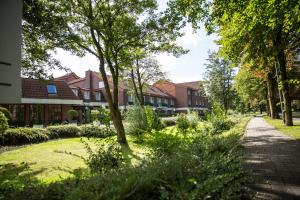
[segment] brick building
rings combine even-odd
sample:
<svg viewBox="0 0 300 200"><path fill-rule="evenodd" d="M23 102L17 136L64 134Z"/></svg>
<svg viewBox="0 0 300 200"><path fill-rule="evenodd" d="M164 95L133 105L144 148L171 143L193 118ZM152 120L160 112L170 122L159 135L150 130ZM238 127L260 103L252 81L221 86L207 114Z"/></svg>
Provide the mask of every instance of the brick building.
<svg viewBox="0 0 300 200"><path fill-rule="evenodd" d="M3 104L0 106L6 107L10 112L12 116L12 120L9 122L13 126L31 126L35 125L40 126L44 126L53 123L62 123L66 118L68 120L67 111L77 105L81 105L82 101L74 94L66 82L57 80L51 81L44 81L36 80L32 79L22 78L22 95L20 104Z"/></svg>

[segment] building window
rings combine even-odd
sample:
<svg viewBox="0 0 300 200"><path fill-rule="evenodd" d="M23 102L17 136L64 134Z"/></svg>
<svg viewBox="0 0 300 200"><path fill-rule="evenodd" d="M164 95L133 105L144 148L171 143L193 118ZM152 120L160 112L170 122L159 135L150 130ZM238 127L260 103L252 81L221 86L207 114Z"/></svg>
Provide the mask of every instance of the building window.
<svg viewBox="0 0 300 200"><path fill-rule="evenodd" d="M35 104L37 105L30 105L30 123L33 124L43 124L44 114L44 107L43 105L39 105Z"/></svg>
<svg viewBox="0 0 300 200"><path fill-rule="evenodd" d="M128 103L132 104L133 102L133 95L128 95Z"/></svg>
<svg viewBox="0 0 300 200"><path fill-rule="evenodd" d="M192 104L192 102L190 98L188 100L188 106L191 106Z"/></svg>
<svg viewBox="0 0 300 200"><path fill-rule="evenodd" d="M101 101L101 93L100 92L96 92L95 96L96 100L97 101Z"/></svg>
<svg viewBox="0 0 300 200"><path fill-rule="evenodd" d="M57 90L55 85L47 85L47 90L48 94L52 94L53 95L57 94Z"/></svg>
<svg viewBox="0 0 300 200"><path fill-rule="evenodd" d="M62 121L61 116L62 114L61 109L61 105L49 105L48 108L48 119L50 124L53 123L61 123Z"/></svg>
<svg viewBox="0 0 300 200"><path fill-rule="evenodd" d="M84 99L90 99L90 91L84 91Z"/></svg>
<svg viewBox="0 0 300 200"><path fill-rule="evenodd" d="M11 117L12 119L13 120L9 121L12 126L24 126L25 124L25 106L23 105L9 105L8 109L11 114Z"/></svg>
<svg viewBox="0 0 300 200"><path fill-rule="evenodd" d="M78 97L78 89L76 88L72 88L72 90L76 97L77 95Z"/></svg>
<svg viewBox="0 0 300 200"><path fill-rule="evenodd" d="M99 83L99 88L104 88L104 82L102 81L100 82Z"/></svg>
<svg viewBox="0 0 300 200"><path fill-rule="evenodd" d="M170 103L172 107L173 105L174 107L174 99L171 99Z"/></svg>
<svg viewBox="0 0 300 200"><path fill-rule="evenodd" d="M168 107L168 99L165 98L164 101L164 106Z"/></svg>
<svg viewBox="0 0 300 200"><path fill-rule="evenodd" d="M157 101L158 106L161 106L161 97L160 99L158 96Z"/></svg>
<svg viewBox="0 0 300 200"><path fill-rule="evenodd" d="M186 91L188 92L188 95L191 95L191 90Z"/></svg>
<svg viewBox="0 0 300 200"><path fill-rule="evenodd" d="M153 104L154 102L154 97L150 97L150 103Z"/></svg>

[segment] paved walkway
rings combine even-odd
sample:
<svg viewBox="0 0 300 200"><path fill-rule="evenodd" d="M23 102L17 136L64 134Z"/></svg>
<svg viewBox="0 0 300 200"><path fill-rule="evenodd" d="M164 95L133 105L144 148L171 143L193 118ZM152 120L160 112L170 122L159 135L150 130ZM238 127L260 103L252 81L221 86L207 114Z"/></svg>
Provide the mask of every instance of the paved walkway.
<svg viewBox="0 0 300 200"><path fill-rule="evenodd" d="M246 165L253 170L254 178L256 179L255 183L250 186L250 189L256 192L255 199L300 199L300 142L296 141L288 136L284 135L265 122L262 117L254 117L249 123L247 127L246 134L243 145L246 151Z"/></svg>

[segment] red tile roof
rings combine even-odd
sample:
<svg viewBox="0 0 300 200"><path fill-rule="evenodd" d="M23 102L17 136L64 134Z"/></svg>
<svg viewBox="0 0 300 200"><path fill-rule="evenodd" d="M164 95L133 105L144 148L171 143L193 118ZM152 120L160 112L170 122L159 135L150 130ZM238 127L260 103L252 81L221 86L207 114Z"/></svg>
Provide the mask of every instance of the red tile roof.
<svg viewBox="0 0 300 200"><path fill-rule="evenodd" d="M196 90L199 89L199 88L201 81L191 81L193 82L189 82L177 83L174 84L178 85L188 87Z"/></svg>
<svg viewBox="0 0 300 200"><path fill-rule="evenodd" d="M69 87L67 83L63 81L59 81L55 80L51 81L44 81L35 79L23 78L22 79L22 97L25 98L30 98L51 99L69 99L78 100L78 98ZM47 89L47 85L49 84L54 85L56 86L57 94L55 95L49 95Z"/></svg>

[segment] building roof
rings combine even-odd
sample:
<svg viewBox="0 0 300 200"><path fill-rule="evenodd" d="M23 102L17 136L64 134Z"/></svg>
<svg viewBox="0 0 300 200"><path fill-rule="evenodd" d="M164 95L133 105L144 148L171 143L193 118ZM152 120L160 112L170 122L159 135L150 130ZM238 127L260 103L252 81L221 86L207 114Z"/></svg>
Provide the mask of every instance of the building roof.
<svg viewBox="0 0 300 200"><path fill-rule="evenodd" d="M201 81L191 81L193 82L189 82L177 83L174 84L178 85L188 87L196 90L199 89L199 84L200 86Z"/></svg>
<svg viewBox="0 0 300 200"><path fill-rule="evenodd" d="M66 82L64 81L52 80L54 81L44 81L35 79L23 78L22 79L22 97L25 98L29 98L50 99L67 99L78 100L78 98L73 92ZM49 95L47 90L47 86L48 84L56 86L57 94L53 95L54 94Z"/></svg>
<svg viewBox="0 0 300 200"><path fill-rule="evenodd" d="M146 91L145 93L149 95L157 96L166 97L173 97L164 92L154 86L150 86Z"/></svg>
<svg viewBox="0 0 300 200"><path fill-rule="evenodd" d="M72 72L70 73L68 73L62 76L56 78L53 80L63 80L67 82L69 82L71 80L79 79L80 78L76 73Z"/></svg>

